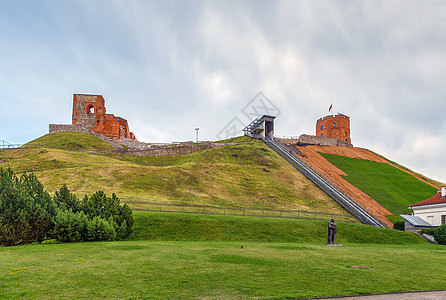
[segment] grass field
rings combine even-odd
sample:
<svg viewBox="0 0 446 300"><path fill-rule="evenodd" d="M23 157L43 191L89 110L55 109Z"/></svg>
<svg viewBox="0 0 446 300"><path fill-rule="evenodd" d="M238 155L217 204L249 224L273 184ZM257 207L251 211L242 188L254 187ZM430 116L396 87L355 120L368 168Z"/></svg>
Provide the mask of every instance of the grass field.
<svg viewBox="0 0 446 300"><path fill-rule="evenodd" d="M379 203L391 212L396 215L402 214L410 211L408 208L409 205L426 199L434 195L437 191L435 188L396 168L388 164L340 156L320 153L329 161L343 171L349 175L343 178L373 198Z"/></svg>
<svg viewBox="0 0 446 300"><path fill-rule="evenodd" d="M30 245L14 247L0 247L0 284L1 298L65 298L222 299L278 299L304 297L318 297L420 290L445 288L446 280L444 274L446 262L446 247L426 243L414 234L356 224L339 224L339 240L343 243L342 247L324 247L326 222L291 220L271 220L254 218L198 216L190 215L136 212L134 241ZM355 230L362 240L355 243ZM234 237L234 241L217 241L226 240L228 235ZM172 239L185 239L178 242ZM194 233L200 231L200 237Z"/></svg>

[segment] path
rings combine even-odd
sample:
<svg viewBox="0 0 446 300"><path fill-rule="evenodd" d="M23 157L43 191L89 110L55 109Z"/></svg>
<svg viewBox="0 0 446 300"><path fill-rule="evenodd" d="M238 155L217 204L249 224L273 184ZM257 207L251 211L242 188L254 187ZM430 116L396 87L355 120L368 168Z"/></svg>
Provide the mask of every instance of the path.
<svg viewBox="0 0 446 300"><path fill-rule="evenodd" d="M316 298L319 299L329 299L364 300L429 300L446 299L446 291L432 291L410 292L403 293L383 294L376 295L356 296L339 297L325 298Z"/></svg>

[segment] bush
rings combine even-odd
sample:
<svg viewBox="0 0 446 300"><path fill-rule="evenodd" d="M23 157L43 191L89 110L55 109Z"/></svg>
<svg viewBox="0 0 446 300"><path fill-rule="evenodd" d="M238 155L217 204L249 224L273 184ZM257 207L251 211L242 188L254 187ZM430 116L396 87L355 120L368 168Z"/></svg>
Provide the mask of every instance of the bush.
<svg viewBox="0 0 446 300"><path fill-rule="evenodd" d="M446 245L446 224L444 224L436 228L424 229L420 232L425 234L432 235L435 239L435 241L439 244Z"/></svg>
<svg viewBox="0 0 446 300"><path fill-rule="evenodd" d="M109 224L114 226L118 239L123 239L129 236L132 232L133 220L132 210L125 204L121 207L119 198L113 193L111 198L107 196L103 191L99 191L90 196L92 197L85 196L79 208L87 215L89 219L93 219L94 217L99 216L105 220L108 220Z"/></svg>
<svg viewBox="0 0 446 300"><path fill-rule="evenodd" d="M42 185L33 174L22 174L19 179L10 168L5 171L2 167L0 170L0 244L9 246L35 242L40 242L44 240L48 232L53 226L52 219L56 212L56 205L48 193L44 190Z"/></svg>
<svg viewBox="0 0 446 300"><path fill-rule="evenodd" d="M82 211L80 212L74 213L70 210L61 211L53 218L54 226L52 236L59 241L64 242L77 242L86 240L88 229L89 221L87 217Z"/></svg>
<svg viewBox="0 0 446 300"><path fill-rule="evenodd" d="M101 216L95 216L89 223L87 227L87 239L90 241L111 241L116 239L117 235L115 230L112 224L111 224L106 220L100 217Z"/></svg>
<svg viewBox="0 0 446 300"><path fill-rule="evenodd" d="M404 231L405 231L405 221L403 221L399 220L401 221L396 221L394 224L393 228L397 230Z"/></svg>
<svg viewBox="0 0 446 300"><path fill-rule="evenodd" d="M74 194L73 195L65 184L60 188L60 190L55 192L55 196L53 198L56 204L63 209L70 209L71 211L75 213L79 211L79 206L80 206L79 202Z"/></svg>
<svg viewBox="0 0 446 300"><path fill-rule="evenodd" d="M95 193L90 197L86 196L80 201L72 194L65 184L59 191L55 193L54 200L59 206L60 211L70 210L71 214L68 213L61 215L60 220L56 219L60 224L57 231L53 231L58 234L57 239L61 241L77 241L81 240L86 241L100 240L123 239L128 237L132 233L133 217L131 209L126 204L121 205L118 197L114 193L110 199L102 190ZM86 229L82 232L83 225L76 226L71 222L82 221L77 219L81 211L86 220ZM76 230L80 230L79 235L75 234ZM98 217L102 220L95 219ZM62 225L65 221L66 225Z"/></svg>

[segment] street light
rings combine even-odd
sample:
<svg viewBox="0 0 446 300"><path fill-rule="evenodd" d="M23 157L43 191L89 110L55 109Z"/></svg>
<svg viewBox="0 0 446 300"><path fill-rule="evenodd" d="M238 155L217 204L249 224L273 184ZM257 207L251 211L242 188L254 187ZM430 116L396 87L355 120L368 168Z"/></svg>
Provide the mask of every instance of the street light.
<svg viewBox="0 0 446 300"><path fill-rule="evenodd" d="M199 139L198 136L199 128L195 128L196 132L196 142L197 144Z"/></svg>

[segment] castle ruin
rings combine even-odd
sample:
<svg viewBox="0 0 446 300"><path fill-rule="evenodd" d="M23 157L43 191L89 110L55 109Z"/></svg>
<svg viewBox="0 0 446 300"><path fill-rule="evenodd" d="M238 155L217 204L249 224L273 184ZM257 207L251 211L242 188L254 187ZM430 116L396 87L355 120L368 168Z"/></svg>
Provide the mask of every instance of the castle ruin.
<svg viewBox="0 0 446 300"><path fill-rule="evenodd" d="M120 117L116 117L112 114L106 114L105 101L101 95L93 95L73 94L73 101L72 124L75 125L79 125L87 128L98 134L114 139L120 140L124 138L127 139L136 140L136 139L133 133L129 131L128 121Z"/></svg>

